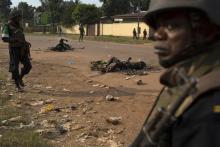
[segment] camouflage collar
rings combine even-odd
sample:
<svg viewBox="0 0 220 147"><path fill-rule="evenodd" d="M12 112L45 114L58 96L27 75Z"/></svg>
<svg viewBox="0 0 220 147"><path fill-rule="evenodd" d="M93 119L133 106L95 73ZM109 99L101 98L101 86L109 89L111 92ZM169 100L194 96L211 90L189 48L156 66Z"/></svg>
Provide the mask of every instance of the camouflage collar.
<svg viewBox="0 0 220 147"><path fill-rule="evenodd" d="M200 77L214 70L219 69L220 69L220 42L211 46L212 49L208 49L209 51L191 58L183 61L184 62L179 63L165 71L162 75L160 79L161 84L171 88L185 83L180 83L179 81L180 78L176 71L178 69L184 69L188 76L191 77L191 76L199 78Z"/></svg>

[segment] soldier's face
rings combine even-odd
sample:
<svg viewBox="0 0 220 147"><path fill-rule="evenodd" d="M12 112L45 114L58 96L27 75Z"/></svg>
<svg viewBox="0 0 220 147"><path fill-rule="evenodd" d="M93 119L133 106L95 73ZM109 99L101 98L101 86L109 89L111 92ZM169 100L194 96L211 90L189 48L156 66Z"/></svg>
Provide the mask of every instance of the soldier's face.
<svg viewBox="0 0 220 147"><path fill-rule="evenodd" d="M155 48L155 52L159 57L159 61L162 66L166 68L167 68L175 64L179 61L182 60L183 54L187 53L187 49L191 42L191 38L192 36L190 24L188 20L187 15L183 13L183 14L180 13L176 14L172 12L164 14L163 14L158 17L156 23L155 33L154 36L156 40Z"/></svg>

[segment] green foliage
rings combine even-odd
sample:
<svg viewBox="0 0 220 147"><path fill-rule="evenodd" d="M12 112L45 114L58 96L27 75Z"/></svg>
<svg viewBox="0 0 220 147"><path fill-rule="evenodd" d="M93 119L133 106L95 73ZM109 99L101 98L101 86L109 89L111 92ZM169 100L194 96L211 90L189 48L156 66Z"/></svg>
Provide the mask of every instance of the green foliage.
<svg viewBox="0 0 220 147"><path fill-rule="evenodd" d="M102 9L104 13L104 15L109 17L110 16L121 14L131 13L132 12L136 11L139 6L141 11L145 10L145 12L148 8L149 2L149 0L100 0L100 2L103 2Z"/></svg>
<svg viewBox="0 0 220 147"><path fill-rule="evenodd" d="M33 25L34 19L34 11L35 7L32 6L27 4L27 2L20 2L18 5L17 9L21 11L23 16L23 21L24 23L28 23Z"/></svg>
<svg viewBox="0 0 220 147"><path fill-rule="evenodd" d="M100 8L98 8L94 5L84 4L80 4L76 6L75 10L74 10L72 15L74 20L75 20L75 23L86 24L92 24L98 22L101 16L101 12Z"/></svg>
<svg viewBox="0 0 220 147"><path fill-rule="evenodd" d="M63 6L63 0L40 0L42 4L42 8L44 12L48 12L50 13L51 21L52 24L60 23L61 15L63 11L64 7Z"/></svg>
<svg viewBox="0 0 220 147"><path fill-rule="evenodd" d="M119 14L124 14L129 12L130 10L130 5L129 0L100 0L100 2L103 2L102 9L104 13L104 15L109 16L111 16Z"/></svg>
<svg viewBox="0 0 220 147"><path fill-rule="evenodd" d="M73 20L72 14L74 10L79 2L77 1L78 2L68 1L64 1L64 5L63 5L65 9L63 10L61 16L62 14L61 21L62 25L67 26L71 26L74 22L74 18Z"/></svg>
<svg viewBox="0 0 220 147"><path fill-rule="evenodd" d="M15 131L17 130L13 131L8 131L2 134L3 135L1 139L0 137L0 146L3 147L51 147L53 146L49 144L44 140L32 131L30 130Z"/></svg>
<svg viewBox="0 0 220 147"><path fill-rule="evenodd" d="M10 11L10 6L12 5L11 0L0 0L0 21L5 22L7 21Z"/></svg>

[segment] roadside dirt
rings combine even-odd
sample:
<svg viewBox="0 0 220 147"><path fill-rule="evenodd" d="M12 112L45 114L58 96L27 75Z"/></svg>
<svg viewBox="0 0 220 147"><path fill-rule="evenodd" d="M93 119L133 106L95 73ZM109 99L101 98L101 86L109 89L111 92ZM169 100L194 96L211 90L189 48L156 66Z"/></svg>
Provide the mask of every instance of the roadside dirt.
<svg viewBox="0 0 220 147"><path fill-rule="evenodd" d="M26 86L23 94L15 94L16 98L21 101L21 106L27 108L31 111L31 118L35 123L35 129L43 131L50 129L49 133L41 133L47 138L57 147L115 147L120 146L125 147L129 145L137 134L161 87L159 83L159 77L162 71L151 73L150 71L149 75L132 77L128 80L124 79L129 76L119 73L114 73L102 74L90 71L89 66L91 61L102 59L106 60L111 56L115 56L124 59L131 57L135 60L141 59L150 64L157 65L157 59L153 52L151 44L141 45L130 45L87 41L80 43L73 41L69 42L76 49L71 52L52 52L47 50L48 47L55 46L58 42L60 37L28 36L28 40L32 43L32 59L33 68L30 74L25 79ZM6 70L8 67L8 54L7 45L0 42L0 64L1 68ZM68 132L57 134L51 130L65 124ZM114 125L105 121L110 117L118 117L121 119L119 125ZM106 101L107 94L115 97L119 100L111 101ZM137 85L135 80L141 80L146 84L143 85ZM48 107L55 107L50 109ZM47 108L48 110L42 109ZM85 49L80 48L85 47Z"/></svg>

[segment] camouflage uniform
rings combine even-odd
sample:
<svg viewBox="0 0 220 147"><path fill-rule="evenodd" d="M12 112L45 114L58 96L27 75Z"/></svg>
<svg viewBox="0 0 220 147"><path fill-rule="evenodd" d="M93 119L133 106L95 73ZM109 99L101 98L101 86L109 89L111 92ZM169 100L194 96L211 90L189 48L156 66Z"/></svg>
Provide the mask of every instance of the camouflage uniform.
<svg viewBox="0 0 220 147"><path fill-rule="evenodd" d="M83 41L85 32L83 25L80 25L79 29L80 33L79 42L82 41Z"/></svg>
<svg viewBox="0 0 220 147"><path fill-rule="evenodd" d="M142 130L131 146L134 147L202 147L220 147L220 142L219 138L220 134L220 81L219 77L220 75L220 43L218 40L212 42L205 52L196 54L179 62L175 65L171 67L161 76L160 81L165 87L155 104L151 114L146 121ZM146 145L146 140L150 138L146 134L145 127L149 126L154 117L154 115L158 109L162 107L168 109L173 103L177 101L177 98L181 96L183 92L183 87L187 84L183 82L176 71L183 69L188 77L194 77L198 79L197 90L193 93L186 97L184 101L178 109L175 115L176 120L174 124L171 125L169 129L160 136L160 141L155 143L157 145ZM185 9L193 9L201 11L206 14L209 19L218 26L220 26L220 18L219 20L220 12L219 8L220 4L220 1L216 0L212 1L206 0L187 0L182 1L176 0L155 0L151 1L150 8L146 16L147 23L151 26L155 26L156 24L155 16L161 13L165 13L170 10Z"/></svg>
<svg viewBox="0 0 220 147"><path fill-rule="evenodd" d="M9 71L12 72L12 77L15 81L17 89L18 88L20 88L20 86L24 86L22 80L23 76L29 73L32 67L30 60L30 56L29 51L30 43L26 42L22 27L18 24L19 23L14 22L14 18L19 17L22 15L20 13L16 11L17 12L13 12L10 14L10 18L8 23L4 25L2 32L2 40L9 43L9 47L10 63ZM23 65L23 69L22 67L21 72L19 75L19 63L20 61Z"/></svg>

